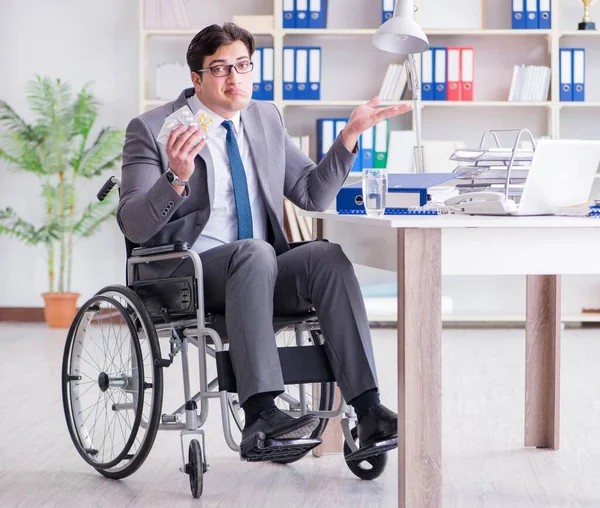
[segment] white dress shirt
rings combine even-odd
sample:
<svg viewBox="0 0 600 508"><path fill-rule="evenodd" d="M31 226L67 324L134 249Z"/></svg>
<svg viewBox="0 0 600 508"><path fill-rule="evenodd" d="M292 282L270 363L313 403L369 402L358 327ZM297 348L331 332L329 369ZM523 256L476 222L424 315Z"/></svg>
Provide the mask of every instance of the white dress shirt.
<svg viewBox="0 0 600 508"><path fill-rule="evenodd" d="M192 247L196 251L200 253L212 248L237 240L238 227L235 201L229 159L226 148L226 129L220 125L207 140L207 145L213 162L215 189L213 206L208 220L201 234ZM246 175L252 215L253 234L254 238L266 240L267 236L267 215L259 185L255 164L251 155L248 141L245 135L239 112L231 119ZM201 108L211 111L200 102L196 94L187 100L194 115ZM220 123L224 119L211 112Z"/></svg>

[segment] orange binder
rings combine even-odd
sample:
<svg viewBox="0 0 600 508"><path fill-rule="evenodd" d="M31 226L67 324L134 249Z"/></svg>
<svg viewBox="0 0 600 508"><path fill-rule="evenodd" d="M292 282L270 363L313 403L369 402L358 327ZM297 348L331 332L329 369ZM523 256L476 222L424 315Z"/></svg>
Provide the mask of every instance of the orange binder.
<svg viewBox="0 0 600 508"><path fill-rule="evenodd" d="M461 101L461 47L447 47L447 70L446 74L447 84L447 101Z"/></svg>
<svg viewBox="0 0 600 508"><path fill-rule="evenodd" d="M461 101L473 101L474 93L474 49L471 47L463 47L461 50Z"/></svg>

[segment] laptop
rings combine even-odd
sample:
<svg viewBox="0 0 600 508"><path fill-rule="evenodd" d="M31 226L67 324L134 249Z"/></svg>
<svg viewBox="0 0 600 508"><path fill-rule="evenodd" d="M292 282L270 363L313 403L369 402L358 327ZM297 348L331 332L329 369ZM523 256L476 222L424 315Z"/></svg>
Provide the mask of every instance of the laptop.
<svg viewBox="0 0 600 508"><path fill-rule="evenodd" d="M444 202L453 212L477 215L515 215L524 216L556 214L560 208L582 205L588 201L600 163L600 141L592 140L540 140L537 144L519 204L510 199L506 200L503 193L490 191L467 193L449 199Z"/></svg>

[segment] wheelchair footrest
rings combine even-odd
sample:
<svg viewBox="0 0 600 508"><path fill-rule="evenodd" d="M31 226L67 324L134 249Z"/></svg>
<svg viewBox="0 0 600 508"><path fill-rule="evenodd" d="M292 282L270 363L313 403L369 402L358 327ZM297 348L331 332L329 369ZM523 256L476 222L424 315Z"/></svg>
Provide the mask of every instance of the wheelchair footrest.
<svg viewBox="0 0 600 508"><path fill-rule="evenodd" d="M322 439L304 439L284 440L266 439L265 433L259 432L243 441L240 446L240 456L242 460L250 462L268 461L290 459L302 456L314 448L322 443Z"/></svg>
<svg viewBox="0 0 600 508"><path fill-rule="evenodd" d="M373 443L367 446L363 447L356 451L351 453L345 457L346 462L362 460L378 455L397 448L398 444L398 437L396 437Z"/></svg>

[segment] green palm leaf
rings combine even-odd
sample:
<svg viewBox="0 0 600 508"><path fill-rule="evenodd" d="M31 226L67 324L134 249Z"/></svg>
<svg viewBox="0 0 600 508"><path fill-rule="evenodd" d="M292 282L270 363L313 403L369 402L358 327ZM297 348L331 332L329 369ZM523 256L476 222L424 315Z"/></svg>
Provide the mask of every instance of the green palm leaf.
<svg viewBox="0 0 600 508"><path fill-rule="evenodd" d="M46 244L59 239L60 235L60 231L57 223L53 222L38 229L33 225L17 216L15 212L10 207L0 211L0 232L22 240L31 245Z"/></svg>
<svg viewBox="0 0 600 508"><path fill-rule="evenodd" d="M41 129L36 129L35 127L28 124L4 101L0 101L0 124L10 133L26 141L40 144L43 140Z"/></svg>
<svg viewBox="0 0 600 508"><path fill-rule="evenodd" d="M76 220L76 212L79 177L90 178L116 166L121 157L125 131L104 128L92 143L88 143L97 118L99 103L92 93L88 83L73 97L70 83L38 76L27 85L26 96L35 121L28 123L6 103L0 100L0 133L2 140L0 151L0 160L5 161L14 169L35 173L41 177L40 186L45 210L43 227L38 227L24 220L9 208L0 211L0 234L10 235L32 245L46 243L48 250L48 270L50 291L57 287L58 291L69 290L72 261L71 254L74 236L87 237L96 232L102 223L116 216L116 205L109 200L99 203L94 201L86 206Z"/></svg>
<svg viewBox="0 0 600 508"><path fill-rule="evenodd" d="M93 144L89 148L83 152L81 159L78 166L78 174L88 178L99 175L104 171L108 169L112 169L120 159L124 139L123 132L105 128L100 133Z"/></svg>
<svg viewBox="0 0 600 508"><path fill-rule="evenodd" d="M80 237L88 237L95 233L103 222L110 218L116 216L117 206L111 199L106 199L103 201L98 201L90 203L85 209L80 219L73 225L73 231Z"/></svg>

